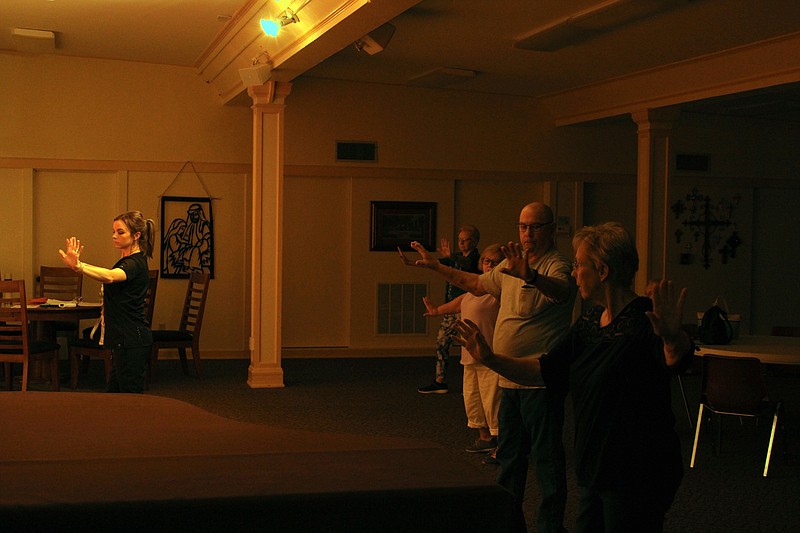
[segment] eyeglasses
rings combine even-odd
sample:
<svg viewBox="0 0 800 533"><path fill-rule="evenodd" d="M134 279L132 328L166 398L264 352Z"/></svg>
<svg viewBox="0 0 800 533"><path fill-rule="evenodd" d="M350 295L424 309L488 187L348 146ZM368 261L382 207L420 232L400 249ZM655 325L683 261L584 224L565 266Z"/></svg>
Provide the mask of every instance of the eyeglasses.
<svg viewBox="0 0 800 533"><path fill-rule="evenodd" d="M583 266L594 267L594 264L590 262L584 263L582 263L578 262L580 261L574 260L571 265L573 269L573 270L577 270L579 267Z"/></svg>
<svg viewBox="0 0 800 533"><path fill-rule="evenodd" d="M553 221L548 223L538 223L530 224L518 223L517 225L521 233L527 232L529 228L534 232L539 232L546 227L552 225Z"/></svg>
<svg viewBox="0 0 800 533"><path fill-rule="evenodd" d="M495 266L499 265L501 261L487 258L484 258L480 260L482 264L487 265Z"/></svg>

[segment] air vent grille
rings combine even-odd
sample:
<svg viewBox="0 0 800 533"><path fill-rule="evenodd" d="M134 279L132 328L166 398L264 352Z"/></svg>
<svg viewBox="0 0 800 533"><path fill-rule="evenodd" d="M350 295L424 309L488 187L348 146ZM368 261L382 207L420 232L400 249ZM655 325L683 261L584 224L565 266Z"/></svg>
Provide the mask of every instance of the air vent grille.
<svg viewBox="0 0 800 533"><path fill-rule="evenodd" d="M377 287L377 334L427 334L427 320L424 316L425 308L422 298L427 295L427 284L399 283L379 283Z"/></svg>
<svg viewBox="0 0 800 533"><path fill-rule="evenodd" d="M336 156L336 161L346 161L373 162L377 161L377 147L375 142L351 142L337 141Z"/></svg>
<svg viewBox="0 0 800 533"><path fill-rule="evenodd" d="M709 156L702 154L676 154L676 170L683 171L707 172L709 168Z"/></svg>

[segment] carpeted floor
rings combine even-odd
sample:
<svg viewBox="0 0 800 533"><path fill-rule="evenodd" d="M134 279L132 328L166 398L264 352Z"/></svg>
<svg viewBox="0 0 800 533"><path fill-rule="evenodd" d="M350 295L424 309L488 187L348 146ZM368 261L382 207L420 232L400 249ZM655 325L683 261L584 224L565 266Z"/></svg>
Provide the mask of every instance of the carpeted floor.
<svg viewBox="0 0 800 533"><path fill-rule="evenodd" d="M422 438L457 451L493 479L496 469L481 464L482 455L462 451L477 435L467 427L461 394L461 366L453 359L449 395L421 395L415 389L432 379L434 357L399 358L284 359L285 389L250 389L246 383L249 360L204 360L205 378L184 377L176 360L159 361L158 381L152 384L148 394L176 398L232 419L297 429L402 437ZM686 473L675 502L667 517L666 532L800 532L800 480L798 428L800 404L800 376L768 375L771 394L785 400L788 443L779 434L768 479L761 476L769 424L764 420L758 428L746 419L743 425L728 416L724 422L723 450L716 456L712 452L710 432L702 434L696 469L688 468L694 434L690 428L675 383L673 400L678 432L682 440ZM572 474L572 416L568 399L565 438L570 479L566 528L573 526L577 504L577 491ZM103 391L102 363L93 360L87 375L81 377L78 391ZM696 415L699 392L699 375L683 376L693 419ZM526 514L531 525L537 504L537 486L531 474L527 493Z"/></svg>

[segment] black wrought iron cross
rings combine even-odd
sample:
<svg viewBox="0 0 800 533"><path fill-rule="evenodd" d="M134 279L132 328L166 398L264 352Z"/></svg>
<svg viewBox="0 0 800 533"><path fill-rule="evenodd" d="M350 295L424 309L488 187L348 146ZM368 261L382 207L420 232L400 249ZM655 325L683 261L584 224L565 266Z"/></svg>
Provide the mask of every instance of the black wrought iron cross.
<svg viewBox="0 0 800 533"><path fill-rule="evenodd" d="M703 265L707 270L710 266L711 242L712 233L718 228L731 226L732 222L729 220L718 220L714 217L711 206L711 199L707 196L696 198L702 201L702 210L697 217L684 219L683 225L690 229L701 231L703 235L702 253L703 257Z"/></svg>

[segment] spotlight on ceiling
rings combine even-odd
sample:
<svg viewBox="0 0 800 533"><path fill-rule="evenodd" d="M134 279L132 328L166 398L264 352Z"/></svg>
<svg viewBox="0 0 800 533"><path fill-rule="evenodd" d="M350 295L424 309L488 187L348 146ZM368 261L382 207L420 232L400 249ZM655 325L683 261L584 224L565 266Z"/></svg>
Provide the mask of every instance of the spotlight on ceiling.
<svg viewBox="0 0 800 533"><path fill-rule="evenodd" d="M359 51L363 51L371 55L377 54L385 49L392 37L396 28L391 23L386 23L354 42L355 48Z"/></svg>
<svg viewBox="0 0 800 533"><path fill-rule="evenodd" d="M276 19L261 19L260 24L264 33L272 37L276 37L282 28L287 25L299 22L299 19L294 11L288 8L281 12Z"/></svg>
<svg viewBox="0 0 800 533"><path fill-rule="evenodd" d="M297 15L311 0L303 0L301 4L297 7L291 8L298 0L293 0L276 18L266 19L261 19L260 24L265 34L272 37L277 37L278 34L283 27L300 21Z"/></svg>

